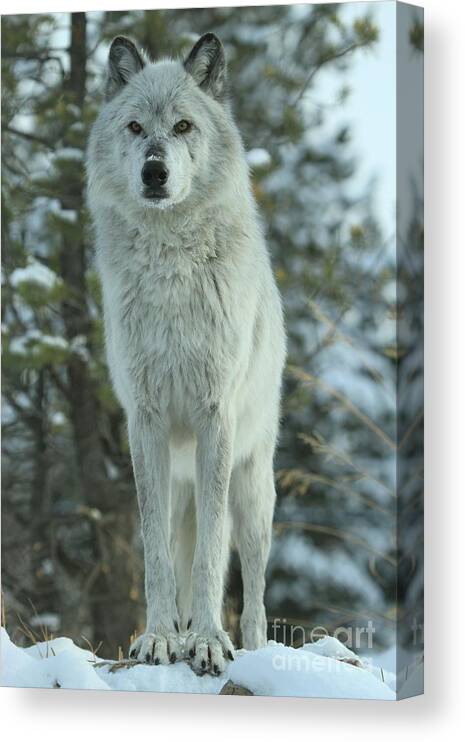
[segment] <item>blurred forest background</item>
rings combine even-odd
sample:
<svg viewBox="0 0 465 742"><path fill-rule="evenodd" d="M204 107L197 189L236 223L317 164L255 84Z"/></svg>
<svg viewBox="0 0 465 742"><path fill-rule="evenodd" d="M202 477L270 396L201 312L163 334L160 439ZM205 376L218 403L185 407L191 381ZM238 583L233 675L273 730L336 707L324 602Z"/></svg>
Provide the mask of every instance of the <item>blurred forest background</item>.
<svg viewBox="0 0 465 742"><path fill-rule="evenodd" d="M94 268L92 237L85 205L83 158L89 128L101 102L102 79L109 42L117 34L129 35L154 56L187 52L200 33L214 31L226 46L234 110L246 145L256 195L266 227L273 262L285 305L289 350L284 392L282 434L276 461L278 497L266 600L269 621L312 628L365 627L372 620L377 643L393 643L397 591L396 384L399 355L396 340L396 262L394 208L391 233L385 234L372 207L371 190L356 194L351 185L357 173L349 126L332 127L332 112L341 110L349 93L350 68L355 55L370 54L382 33L361 3L360 15L348 22L339 5L322 5L8 16L2 18L2 257L3 415L2 584L5 621L17 644L50 634L68 635L83 646L89 642L103 657L127 652L129 636L144 623L143 565L137 508L124 417L112 393L104 360L99 286ZM238 563L233 560L226 604L226 622L236 641L241 587ZM320 74L329 68L340 82L335 100L324 102L312 98ZM422 27L412 24L409 37L412 53L422 54ZM421 488L421 472L407 465L414 500ZM421 249L421 225L411 222L409 239ZM416 525L411 540L422 539Z"/></svg>

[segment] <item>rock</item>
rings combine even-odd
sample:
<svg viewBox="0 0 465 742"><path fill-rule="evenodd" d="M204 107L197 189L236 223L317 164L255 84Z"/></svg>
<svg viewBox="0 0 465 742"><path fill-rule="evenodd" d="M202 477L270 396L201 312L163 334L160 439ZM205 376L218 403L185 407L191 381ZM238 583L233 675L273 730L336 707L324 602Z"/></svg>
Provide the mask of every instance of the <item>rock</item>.
<svg viewBox="0 0 465 742"><path fill-rule="evenodd" d="M255 695L248 688L238 685L234 684L232 681L228 681L222 688L219 695L230 695L251 696Z"/></svg>

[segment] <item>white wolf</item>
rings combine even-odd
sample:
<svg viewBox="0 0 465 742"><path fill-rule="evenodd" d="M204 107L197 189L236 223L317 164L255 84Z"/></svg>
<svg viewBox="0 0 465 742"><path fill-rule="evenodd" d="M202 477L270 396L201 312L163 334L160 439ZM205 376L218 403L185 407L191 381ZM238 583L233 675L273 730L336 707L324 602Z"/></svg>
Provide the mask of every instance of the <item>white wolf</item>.
<svg viewBox="0 0 465 742"><path fill-rule="evenodd" d="M133 643L130 655L146 662L166 663L182 656L181 632L188 632L184 644L195 672L222 673L227 658L233 659L233 646L221 623L223 592L231 542L240 555L245 599L241 622L243 647L254 649L266 643L266 618L263 600L275 498L273 458L278 429L281 379L286 350L281 304L253 198L243 146L225 94L226 70L223 46L211 32L198 40L185 62L170 59L149 63L129 40L119 36L113 41L109 55L106 101L91 132L87 159L88 201L96 231L97 261L102 284L108 363L116 393L127 414L130 446L140 509L144 547L147 612L146 632Z"/></svg>

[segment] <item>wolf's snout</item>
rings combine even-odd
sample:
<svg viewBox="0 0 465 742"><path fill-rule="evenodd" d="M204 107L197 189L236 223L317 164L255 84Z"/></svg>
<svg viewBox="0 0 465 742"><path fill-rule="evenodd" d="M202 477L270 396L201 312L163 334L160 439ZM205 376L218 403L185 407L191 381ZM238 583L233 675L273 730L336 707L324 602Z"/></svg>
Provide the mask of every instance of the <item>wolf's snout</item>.
<svg viewBox="0 0 465 742"><path fill-rule="evenodd" d="M168 179L169 171L163 162L159 160L149 160L144 165L142 169L141 176L144 185L152 189L156 189L165 185Z"/></svg>

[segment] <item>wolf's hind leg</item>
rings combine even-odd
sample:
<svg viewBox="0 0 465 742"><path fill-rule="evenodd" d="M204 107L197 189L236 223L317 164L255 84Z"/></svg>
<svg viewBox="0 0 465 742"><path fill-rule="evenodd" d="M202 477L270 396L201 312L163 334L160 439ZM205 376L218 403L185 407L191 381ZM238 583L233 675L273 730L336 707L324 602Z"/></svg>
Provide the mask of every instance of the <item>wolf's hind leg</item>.
<svg viewBox="0 0 465 742"><path fill-rule="evenodd" d="M245 461L233 469L230 488L230 502L233 521L233 539L239 553L244 593L243 598L244 605L240 623L243 643L245 649L255 649L265 645L267 640L267 623L264 603L265 581L265 572L270 550L274 505L276 496L275 492L271 451L258 449Z"/></svg>

